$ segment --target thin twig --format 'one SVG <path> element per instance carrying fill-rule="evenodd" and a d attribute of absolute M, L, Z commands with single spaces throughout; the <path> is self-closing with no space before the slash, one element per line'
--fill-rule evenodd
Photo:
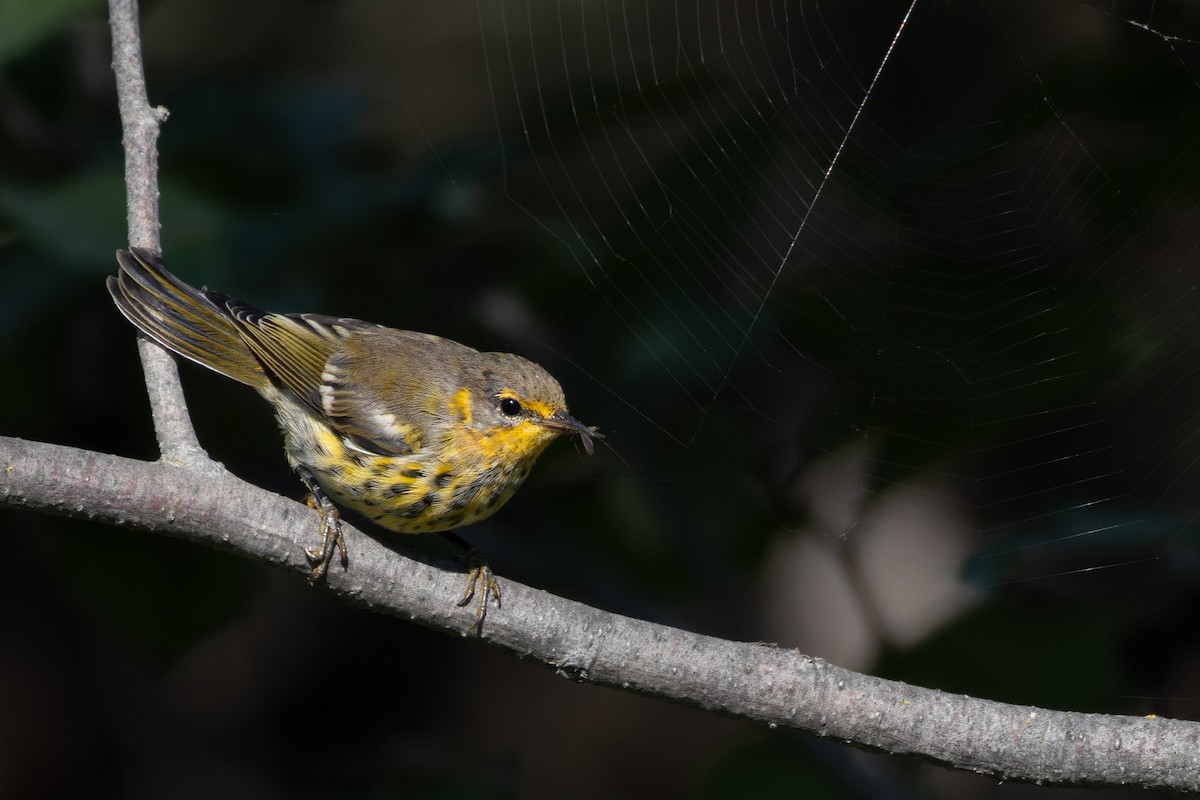
<path fill-rule="evenodd" d="M 160 125 L 168 115 L 162 107 L 152 108 L 148 103 L 141 51 L 137 0 L 110 0 L 110 24 L 113 40 L 113 60 L 126 161 L 125 178 L 127 195 L 128 235 L 130 244 L 160 251 L 157 170 L 157 139 Z M 156 433 L 162 458 L 168 462 L 211 471 L 216 468 L 198 442 L 186 406 L 175 362 L 167 352 L 143 337 L 139 337 L 139 349 Z"/>

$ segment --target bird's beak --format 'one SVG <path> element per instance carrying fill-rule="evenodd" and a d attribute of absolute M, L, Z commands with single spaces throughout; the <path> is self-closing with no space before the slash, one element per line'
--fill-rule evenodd
<path fill-rule="evenodd" d="M 571 434 L 578 434 L 581 438 L 584 449 L 590 456 L 594 451 L 593 439 L 605 437 L 593 426 L 587 426 L 562 411 L 556 411 L 551 416 L 537 420 L 538 424 L 556 431 Z"/>

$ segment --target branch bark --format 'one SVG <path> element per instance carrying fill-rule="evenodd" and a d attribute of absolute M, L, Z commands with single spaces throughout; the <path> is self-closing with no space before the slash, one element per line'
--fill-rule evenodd
<path fill-rule="evenodd" d="M 349 570 L 331 569 L 327 589 L 356 605 L 464 636 L 473 635 L 525 659 L 537 660 L 568 679 L 627 690 L 896 754 L 906 754 L 1007 780 L 1093 786 L 1121 786 L 1200 791 L 1200 723 L 1167 719 L 1072 713 L 1005 704 L 913 686 L 855 673 L 791 650 L 761 644 L 727 641 L 606 612 L 505 579 L 505 607 L 491 610 L 477 635 L 473 610 L 453 604 L 463 582 L 462 568 L 453 562 L 427 559 L 345 527 L 352 560 Z M 0 437 L 0 504 L 154 531 L 221 549 L 307 575 L 302 545 L 311 539 L 317 522 L 311 509 L 252 486 L 227 473 L 203 472 L 163 462 L 144 462 L 59 446 Z"/>
<path fill-rule="evenodd" d="M 364 535 L 347 525 L 344 532 L 353 558 L 349 570 L 331 569 L 326 586 L 350 603 L 460 635 L 473 635 L 519 656 L 540 661 L 568 679 L 619 688 L 892 753 L 915 755 L 948 766 L 1013 780 L 1093 786 L 1135 786 L 1200 791 L 1200 724 L 1167 719 L 1068 713 L 993 702 L 921 688 L 854 673 L 797 652 L 761 644 L 726 641 L 601 611 L 506 580 L 504 609 L 491 609 L 481 630 L 476 630 L 473 609 L 453 605 L 462 584 L 462 569 L 451 562 L 431 560 Z M 310 569 L 302 553 L 315 528 L 312 510 L 242 482 L 209 459 L 196 441 L 171 357 L 144 339 L 140 345 L 162 459 L 153 463 L 0 436 L 0 505 L 150 530 L 226 550 L 304 575 Z M 110 0 L 114 56 L 127 162 L 130 244 L 159 249 L 156 134 L 167 112 L 148 105 L 140 53 L 136 0 Z"/>
<path fill-rule="evenodd" d="M 128 234 L 130 245 L 161 251 L 157 172 L 157 141 L 160 124 L 169 116 L 165 108 L 149 106 L 141 52 L 137 0 L 110 0 L 110 24 L 113 46 L 113 66 L 123 133 Z M 207 470 L 213 464 L 199 444 L 187 410 L 175 362 L 167 352 L 146 338 L 138 336 L 139 348 L 156 433 L 162 457 L 165 461 Z"/>

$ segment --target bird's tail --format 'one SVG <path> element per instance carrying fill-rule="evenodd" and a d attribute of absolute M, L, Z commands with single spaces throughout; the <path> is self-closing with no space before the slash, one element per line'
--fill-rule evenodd
<path fill-rule="evenodd" d="M 159 254 L 142 248 L 132 248 L 116 254 L 120 267 L 119 274 L 107 278 L 107 287 L 121 313 L 133 324 L 158 344 L 180 355 L 228 377 L 258 389 L 265 387 L 269 381 L 262 367 L 240 335 L 224 303 L 226 298 L 213 292 L 201 291 L 185 283 L 168 270 Z"/>

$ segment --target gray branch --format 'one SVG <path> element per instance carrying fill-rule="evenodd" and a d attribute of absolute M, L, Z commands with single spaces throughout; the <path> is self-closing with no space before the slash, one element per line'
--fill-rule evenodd
<path fill-rule="evenodd" d="M 160 251 L 157 167 L 157 141 L 160 123 L 167 118 L 167 111 L 161 107 L 153 108 L 148 103 L 141 52 L 136 0 L 110 0 L 110 26 L 113 43 L 113 62 L 120 115 L 122 120 L 129 243 Z M 144 337 L 139 337 L 139 351 L 145 375 L 152 416 L 161 454 L 165 461 L 201 469 L 211 462 L 199 444 L 190 420 L 174 360 L 167 352 Z"/>
<path fill-rule="evenodd" d="M 723 640 L 606 612 L 505 579 L 505 607 L 490 609 L 480 631 L 474 632 L 474 610 L 454 605 L 465 576 L 457 563 L 419 557 L 345 526 L 351 567 L 330 569 L 327 589 L 355 605 L 463 636 L 475 636 L 528 660 L 538 661 L 570 680 L 614 687 L 890 753 L 910 755 L 1007 780 L 1094 786 L 1123 786 L 1200 791 L 1200 723 L 1168 719 L 1073 713 L 1000 703 L 926 689 L 855 673 L 788 649 Z M 0 504 L 148 530 L 226 550 L 303 575 L 309 572 L 301 547 L 314 541 L 318 519 L 311 509 L 252 486 L 225 472 L 199 471 L 162 462 L 151 463 L 0 436 Z"/>

